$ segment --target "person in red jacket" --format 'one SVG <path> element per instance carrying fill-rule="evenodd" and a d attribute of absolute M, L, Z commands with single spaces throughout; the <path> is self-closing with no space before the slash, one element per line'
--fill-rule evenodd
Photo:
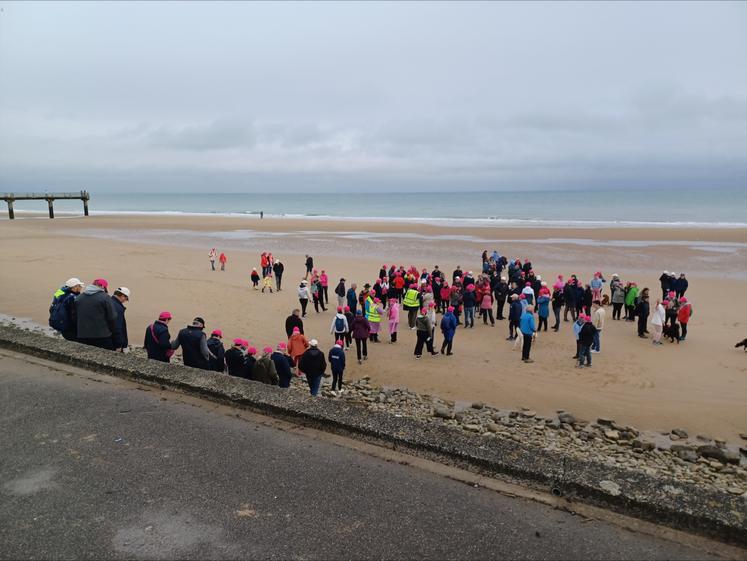
<path fill-rule="evenodd" d="M 221 271 L 225 271 L 225 267 L 227 260 L 225 253 L 221 252 L 220 257 L 219 255 L 219 260 Z"/>
<path fill-rule="evenodd" d="M 687 334 L 687 328 L 689 320 L 693 314 L 692 307 L 687 298 L 683 296 L 679 300 L 680 306 L 678 312 L 677 318 L 681 326 L 681 332 L 680 341 L 685 341 Z"/>

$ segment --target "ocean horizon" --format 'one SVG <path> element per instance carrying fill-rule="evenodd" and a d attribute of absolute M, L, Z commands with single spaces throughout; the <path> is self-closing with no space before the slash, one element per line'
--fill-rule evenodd
<path fill-rule="evenodd" d="M 140 193 L 122 194 L 91 191 L 90 214 L 177 215 L 239 216 L 254 217 L 262 213 L 268 218 L 280 217 L 317 220 L 329 219 L 359 221 L 410 221 L 448 225 L 492 226 L 611 227 L 747 227 L 747 189 L 711 189 L 655 190 L 630 189 L 626 190 L 421 192 L 343 193 Z M 82 205 L 76 201 L 59 201 L 55 203 L 56 213 L 62 215 L 82 213 Z M 21 213 L 46 211 L 46 206 L 32 201 L 18 201 L 15 208 Z"/>

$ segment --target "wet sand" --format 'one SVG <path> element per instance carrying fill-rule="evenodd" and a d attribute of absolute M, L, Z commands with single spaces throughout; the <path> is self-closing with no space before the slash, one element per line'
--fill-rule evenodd
<path fill-rule="evenodd" d="M 602 353 L 593 356 L 594 367 L 577 371 L 570 357 L 576 349 L 569 322 L 557 333 L 542 333 L 533 348 L 534 364 L 525 365 L 507 341 L 506 321 L 492 328 L 477 320 L 475 330 L 458 330 L 453 357 L 412 358 L 415 336 L 405 326 L 396 345 L 372 345 L 370 360 L 359 367 L 352 359 L 346 377 L 370 375 L 375 383 L 404 386 L 461 401 L 481 400 L 502 407 L 528 407 L 546 414 L 562 408 L 589 420 L 603 415 L 640 428 L 668 430 L 675 427 L 736 441 L 747 428 L 747 354 L 732 347 L 746 336 L 747 232 L 743 229 L 575 229 L 454 227 L 430 224 L 208 217 L 99 216 L 86 218 L 0 220 L 0 313 L 23 316 L 45 324 L 51 294 L 68 277 L 77 276 L 88 282 L 101 275 L 114 286 L 127 285 L 133 292 L 127 314 L 131 344 L 141 345 L 146 325 L 164 308 L 173 312 L 172 335 L 196 315 L 206 317 L 209 329 L 222 328 L 227 339 L 242 335 L 258 347 L 284 340 L 284 319 L 297 302 L 295 289 L 303 271 L 304 253 L 313 254 L 316 267 L 328 271 L 332 291 L 340 275 L 359 285 L 373 281 L 382 263 L 431 268 L 436 263 L 449 275 L 456 265 L 478 272 L 482 249 L 532 260 L 535 269 L 551 284 L 557 274 L 575 273 L 587 281 L 596 269 L 650 287 L 653 297 L 659 294 L 657 278 L 663 269 L 687 272 L 694 313 L 687 342 L 656 347 L 637 337 L 634 324 L 608 320 L 602 338 Z M 271 251 L 285 263 L 284 291 L 265 295 L 251 289 L 248 273 L 259 264 L 260 251 Z M 331 343 L 332 312 L 316 314 L 312 310 L 306 321 L 306 333 L 319 339 L 325 351 Z M 211 246 L 228 254 L 227 272 L 211 272 L 206 254 Z M 385 328 L 381 340 L 389 340 Z"/>

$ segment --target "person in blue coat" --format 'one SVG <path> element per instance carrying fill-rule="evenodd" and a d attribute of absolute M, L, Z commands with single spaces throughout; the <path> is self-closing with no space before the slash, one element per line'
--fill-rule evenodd
<path fill-rule="evenodd" d="M 526 309 L 520 319 L 520 329 L 523 336 L 522 361 L 526 363 L 530 363 L 534 361 L 530 359 L 531 344 L 536 330 L 534 316 L 534 307 L 530 305 Z"/>
<path fill-rule="evenodd" d="M 517 294 L 511 294 L 511 303 L 509 307 L 509 336 L 506 340 L 513 341 L 516 337 L 516 331 L 519 327 L 519 323 L 523 310 Z"/>
<path fill-rule="evenodd" d="M 347 304 L 350 309 L 350 312 L 355 315 L 358 302 L 357 291 L 357 286 L 354 282 L 347 291 L 346 296 Z"/>
<path fill-rule="evenodd" d="M 440 321 L 440 328 L 444 338 L 441 349 L 441 354 L 445 354 L 448 356 L 452 355 L 452 348 L 453 340 L 457 326 L 457 320 L 454 314 L 454 308 L 450 305 Z"/>
<path fill-rule="evenodd" d="M 345 363 L 345 353 L 343 349 L 344 342 L 339 338 L 330 350 L 328 354 L 328 358 L 331 368 L 333 378 L 332 385 L 332 391 L 337 393 L 335 394 L 339 396 L 342 392 L 343 376 L 346 364 Z"/>
<path fill-rule="evenodd" d="M 287 353 L 287 344 L 281 341 L 276 347 L 276 351 L 271 354 L 270 358 L 274 362 L 279 379 L 278 387 L 285 388 L 289 388 L 291 383 L 293 362 L 291 358 Z"/>
<path fill-rule="evenodd" d="M 537 305 L 539 321 L 537 330 L 541 331 L 544 324 L 544 331 L 547 331 L 548 327 L 549 307 L 551 297 L 544 293 L 537 298 Z"/>

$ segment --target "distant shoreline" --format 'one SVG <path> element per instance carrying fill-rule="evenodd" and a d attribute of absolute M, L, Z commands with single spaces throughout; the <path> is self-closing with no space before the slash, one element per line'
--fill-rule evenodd
<path fill-rule="evenodd" d="M 595 229 L 682 229 L 693 228 L 716 229 L 747 229 L 747 222 L 668 221 L 670 222 L 643 221 L 520 219 L 491 217 L 479 218 L 445 217 L 355 216 L 344 216 L 313 214 L 280 214 L 264 213 L 264 220 L 277 220 L 325 222 L 406 223 L 455 228 L 461 227 L 478 228 L 508 228 Z M 91 216 L 109 217 L 127 216 L 140 217 L 205 217 L 239 219 L 259 219 L 260 211 L 225 212 L 155 211 L 133 210 L 91 210 Z M 47 218 L 47 213 L 41 211 L 17 209 L 15 213 L 17 217 L 40 218 Z M 55 216 L 61 218 L 76 218 L 83 213 L 72 211 L 56 211 Z M 7 219 L 7 213 L 0 212 L 0 219 Z"/>

